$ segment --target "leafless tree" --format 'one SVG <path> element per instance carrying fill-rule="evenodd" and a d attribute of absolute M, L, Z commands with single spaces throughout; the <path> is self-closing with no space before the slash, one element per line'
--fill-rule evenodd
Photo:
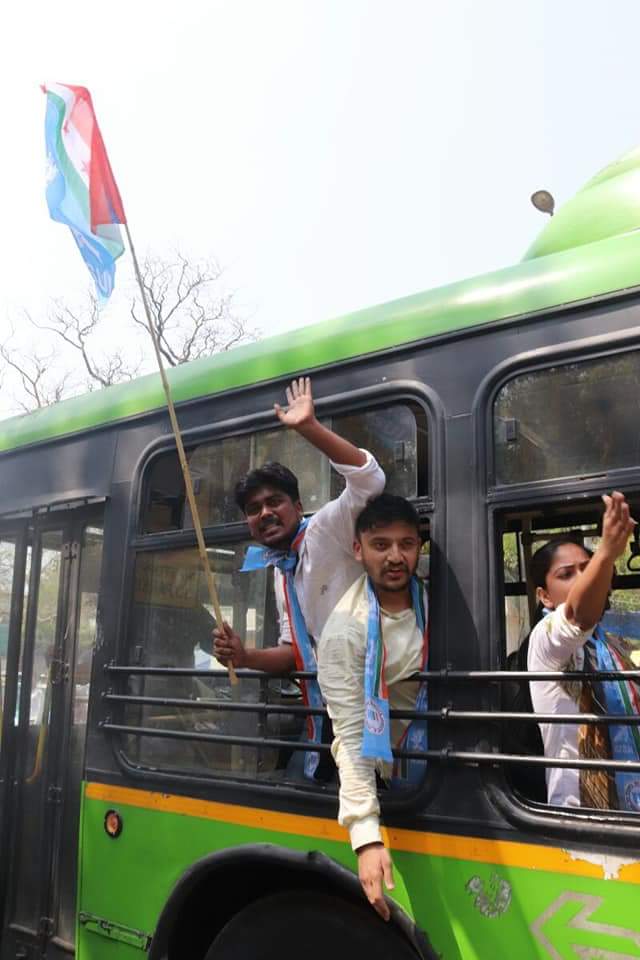
<path fill-rule="evenodd" d="M 29 323 L 42 334 L 40 346 L 16 347 L 13 342 L 13 332 L 0 346 L 0 377 L 7 372 L 21 389 L 15 400 L 20 410 L 27 412 L 55 403 L 78 388 L 94 390 L 132 379 L 144 369 L 153 369 L 155 363 L 144 310 L 138 293 L 131 301 L 130 314 L 136 329 L 144 328 L 145 334 L 137 339 L 127 336 L 127 348 L 105 348 L 99 344 L 103 321 L 95 295 L 91 292 L 82 308 L 78 309 L 62 302 L 55 302 L 44 322 L 27 316 Z M 233 293 L 219 291 L 222 269 L 212 260 L 195 261 L 178 252 L 174 258 L 147 257 L 142 266 L 143 285 L 163 358 L 167 366 L 173 366 L 229 349 L 239 343 L 257 339 L 258 331 L 251 328 L 246 319 L 235 315 Z M 73 372 L 64 370 L 56 377 L 54 371 L 60 364 L 61 352 L 79 358 L 83 375 L 78 376 L 76 364 Z"/>
<path fill-rule="evenodd" d="M 213 261 L 193 262 L 178 252 L 173 262 L 157 258 L 146 258 L 142 269 L 143 285 L 154 323 L 161 354 L 168 365 L 173 366 L 229 349 L 240 342 L 256 338 L 256 332 L 249 329 L 245 321 L 235 316 L 232 309 L 233 294 L 215 294 L 215 287 L 222 274 L 220 267 Z M 131 315 L 134 321 L 146 330 L 147 322 L 139 299 L 134 299 L 131 306 Z"/>
<path fill-rule="evenodd" d="M 54 352 L 44 353 L 32 349 L 28 354 L 10 346 L 14 331 L 4 343 L 0 343 L 0 358 L 6 367 L 14 371 L 17 376 L 22 389 L 22 395 L 15 398 L 19 409 L 25 413 L 48 406 L 61 400 L 67 390 L 70 374 L 66 373 L 59 377 L 51 377 L 51 368 Z"/>
<path fill-rule="evenodd" d="M 137 359 L 125 356 L 123 350 L 117 349 L 105 355 L 101 356 L 91 349 L 89 341 L 101 322 L 98 303 L 94 293 L 89 292 L 87 308 L 83 313 L 61 303 L 56 303 L 52 309 L 47 323 L 41 323 L 31 320 L 32 324 L 39 329 L 53 333 L 79 354 L 86 373 L 84 380 L 86 386 L 90 391 L 97 388 L 110 386 L 123 381 L 132 379 L 139 374 L 142 361 L 141 355 Z"/>

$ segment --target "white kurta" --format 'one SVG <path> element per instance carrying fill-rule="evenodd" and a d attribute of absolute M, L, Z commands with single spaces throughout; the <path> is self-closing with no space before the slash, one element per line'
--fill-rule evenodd
<path fill-rule="evenodd" d="M 366 576 L 362 575 L 345 594 L 326 623 L 318 648 L 318 679 L 334 729 L 332 752 L 340 774 L 340 794 L 339 823 L 349 829 L 353 849 L 381 840 L 379 821 L 380 810 L 376 787 L 376 767 L 383 778 L 388 779 L 392 773 L 390 765 L 363 758 L 361 754 L 364 718 L 364 674 L 367 636 L 368 602 L 366 588 Z M 390 709 L 414 709 L 420 682 L 399 682 L 422 670 L 423 637 L 417 623 L 414 610 L 410 608 L 399 613 L 389 613 L 381 609 L 381 624 L 385 653 L 385 677 L 388 689 Z M 396 745 L 410 721 L 404 720 L 391 720 L 391 744 Z"/>
<path fill-rule="evenodd" d="M 558 608 L 546 615 L 533 629 L 530 635 L 528 657 L 528 670 L 537 672 L 565 670 L 572 656 L 576 670 L 582 670 L 584 665 L 584 644 L 592 637 L 593 630 L 584 631 L 567 620 L 564 613 L 565 605 L 561 604 Z M 558 680 L 530 682 L 531 699 L 535 712 L 579 715 L 579 706 Z M 546 756 L 564 759 L 578 759 L 578 724 L 549 724 L 539 723 Z M 546 773 L 548 803 L 563 806 L 580 806 L 579 770 L 566 768 L 547 768 Z"/>
<path fill-rule="evenodd" d="M 355 520 L 370 499 L 382 493 L 385 486 L 385 475 L 375 459 L 367 451 L 363 451 L 367 457 L 366 463 L 360 467 L 331 463 L 332 467 L 346 479 L 346 486 L 340 496 L 326 504 L 310 518 L 301 547 L 294 578 L 296 592 L 310 637 L 319 638 L 328 617 L 344 593 L 362 573 L 362 565 L 354 558 L 353 549 Z M 291 643 L 290 625 L 285 610 L 281 571 L 274 569 L 274 587 L 280 626 L 280 643 Z"/>

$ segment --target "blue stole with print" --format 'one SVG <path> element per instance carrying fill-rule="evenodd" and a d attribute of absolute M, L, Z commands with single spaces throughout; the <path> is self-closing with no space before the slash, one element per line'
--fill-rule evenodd
<path fill-rule="evenodd" d="M 381 627 L 381 615 L 378 600 L 370 578 L 366 578 L 368 610 L 364 684 L 364 723 L 361 755 L 365 758 L 382 760 L 392 763 L 393 759 L 390 738 L 390 723 L 388 691 L 384 675 L 385 651 Z M 412 604 L 418 627 L 423 637 L 422 670 L 426 668 L 428 660 L 428 626 L 425 612 L 423 586 L 415 576 L 410 581 Z M 428 746 L 427 723 L 426 718 L 412 720 L 397 746 L 411 751 L 425 752 Z M 401 760 L 394 772 L 402 781 L 417 782 L 424 776 L 425 760 Z M 422 713 L 426 712 L 428 706 L 427 683 L 421 682 L 416 702 L 416 709 Z"/>
<path fill-rule="evenodd" d="M 602 691 L 606 712 L 612 715 L 629 716 L 638 715 L 638 693 L 634 684 L 624 679 L 597 681 Z M 608 728 L 612 759 L 618 761 L 630 760 L 638 762 L 640 758 L 640 732 L 637 727 L 630 725 L 617 725 L 611 724 Z M 625 663 L 615 648 L 608 642 L 602 627 L 598 624 L 586 646 L 591 647 L 595 656 L 595 663 L 598 671 L 615 671 L 633 668 L 633 663 Z M 619 809 L 640 812 L 640 774 L 615 771 L 615 779 Z"/>

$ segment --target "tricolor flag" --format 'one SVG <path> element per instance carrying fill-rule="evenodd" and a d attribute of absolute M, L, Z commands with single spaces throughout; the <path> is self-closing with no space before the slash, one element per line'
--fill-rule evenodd
<path fill-rule="evenodd" d="M 124 210 L 95 115 L 89 91 L 84 87 L 61 84 L 52 84 L 42 87 L 47 96 L 45 127 L 47 158 L 46 181 L 46 197 L 51 218 L 69 226 L 83 258 L 95 282 L 99 300 L 104 302 L 113 290 L 115 275 L 115 261 L 124 250 L 119 224 L 126 224 Z"/>

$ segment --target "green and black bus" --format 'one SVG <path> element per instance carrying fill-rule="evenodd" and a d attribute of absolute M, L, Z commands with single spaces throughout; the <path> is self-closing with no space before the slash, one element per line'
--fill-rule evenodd
<path fill-rule="evenodd" d="M 171 381 L 224 613 L 250 645 L 273 645 L 278 633 L 269 573 L 238 575 L 249 533 L 231 497 L 236 476 L 266 459 L 281 459 L 299 474 L 305 510 L 312 512 L 339 492 L 339 480 L 315 452 L 277 424 L 272 411 L 292 376 L 311 373 L 319 415 L 380 460 L 392 491 L 411 498 L 423 519 L 430 581 L 429 746 L 423 783 L 415 789 L 383 792 L 383 821 L 396 872 L 391 921 L 384 925 L 362 897 L 346 832 L 337 825 L 337 785 L 295 779 L 286 772 L 292 751 L 303 748 L 304 709 L 297 680 L 241 671 L 237 690 L 211 654 L 213 620 L 159 377 L 150 376 L 0 423 L 0 960 L 57 960 L 77 952 L 79 960 L 213 960 L 330 955 L 464 960 L 640 957 L 640 818 L 630 812 L 551 807 L 523 772 L 568 762 L 512 750 L 513 734 L 537 724 L 531 712 L 515 710 L 505 691 L 528 676 L 506 668 L 528 627 L 530 602 L 526 573 L 531 550 L 556 530 L 574 529 L 597 539 L 602 493 L 618 487 L 640 515 L 640 151 L 600 173 L 550 220 L 521 263 L 507 269 L 279 336 L 171 370 Z M 640 603 L 637 540 L 617 578 L 611 612 L 632 636 Z"/>

